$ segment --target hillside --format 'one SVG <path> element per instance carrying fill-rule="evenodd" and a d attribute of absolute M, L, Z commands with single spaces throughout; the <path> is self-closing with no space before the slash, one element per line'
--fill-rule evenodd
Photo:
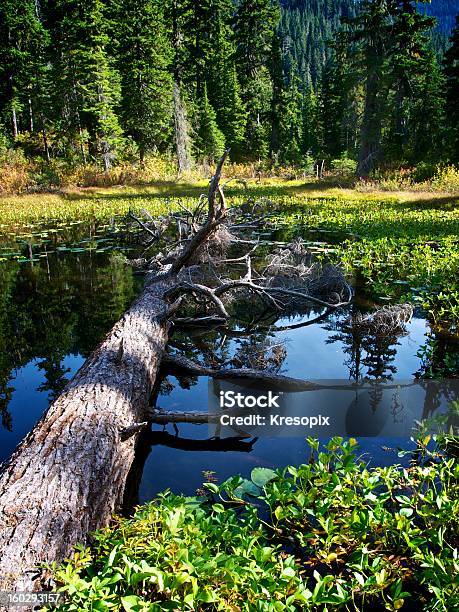
<path fill-rule="evenodd" d="M 421 6 L 420 10 L 425 10 L 426 13 L 435 17 L 438 22 L 437 28 L 448 37 L 455 23 L 455 17 L 459 12 L 459 0 L 432 0 L 431 4 L 427 4 L 423 7 Z"/>
<path fill-rule="evenodd" d="M 302 83 L 311 83 L 316 84 L 320 78 L 323 66 L 327 56 L 327 43 L 340 26 L 340 18 L 355 14 L 358 1 L 354 0 L 280 0 L 282 11 L 280 30 L 283 40 L 284 58 L 287 68 L 296 63 Z M 443 53 L 448 43 L 448 38 L 454 24 L 456 14 L 459 12 L 459 0 L 432 0 L 431 4 L 418 4 L 419 10 L 424 12 L 436 18 L 439 24 L 432 33 L 433 46 L 439 54 Z"/>
<path fill-rule="evenodd" d="M 283 47 L 284 55 L 287 66 L 293 63 L 297 65 L 302 82 L 307 83 L 311 82 L 315 85 L 320 78 L 323 66 L 327 56 L 327 43 L 340 26 L 340 17 L 345 16 L 352 16 L 355 12 L 355 0 L 281 0 L 282 11 L 280 29 L 283 40 Z"/>

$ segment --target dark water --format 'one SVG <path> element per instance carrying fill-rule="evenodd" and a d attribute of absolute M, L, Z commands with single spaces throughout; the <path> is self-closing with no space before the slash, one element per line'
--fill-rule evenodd
<path fill-rule="evenodd" d="M 0 285 L 0 461 L 7 460 L 17 444 L 32 427 L 94 348 L 129 305 L 141 287 L 141 280 L 123 260 L 123 253 L 136 254 L 136 249 L 123 238 L 122 225 L 113 222 L 107 225 L 83 224 L 60 228 L 50 234 L 45 227 L 17 242 L 10 236 L 1 240 Z M 294 377 L 312 379 L 329 378 L 346 379 L 364 376 L 409 379 L 423 368 L 423 359 L 417 352 L 432 337 L 428 322 L 418 314 L 409 323 L 406 336 L 382 339 L 368 338 L 358 342 L 352 335 L 344 333 L 340 324 L 351 314 L 343 309 L 312 325 L 293 330 L 277 331 L 272 328 L 304 322 L 321 314 L 319 309 L 288 320 L 270 320 L 267 330 L 256 326 L 244 335 L 242 324 L 230 330 L 174 331 L 171 348 L 184 350 L 188 356 L 211 363 L 213 358 L 223 361 L 237 358 L 243 362 L 246 356 L 257 351 L 259 346 L 271 347 L 282 346 L 280 371 Z M 142 438 L 128 488 L 128 504 L 145 501 L 166 488 L 193 495 L 205 479 L 203 471 L 212 471 L 220 481 L 235 473 L 247 474 L 256 466 L 280 466 L 308 461 L 308 450 L 303 438 L 246 440 L 225 444 L 209 439 L 207 425 L 179 425 L 178 430 L 156 426 Z M 169 376 L 162 384 L 156 405 L 169 410 L 206 410 L 208 379 L 203 377 L 189 381 Z M 400 440 L 377 438 L 361 438 L 361 451 L 376 464 L 385 465 L 398 461 L 396 451 L 383 449 L 403 444 Z M 368 308 L 367 296 L 359 295 L 360 300 L 350 308 L 356 310 Z"/>

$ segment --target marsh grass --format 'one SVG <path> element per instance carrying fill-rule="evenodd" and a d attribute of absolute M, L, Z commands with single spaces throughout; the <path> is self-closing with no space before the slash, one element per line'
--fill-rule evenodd
<path fill-rule="evenodd" d="M 332 186 L 321 192 L 317 183 L 266 179 L 228 183 L 225 189 L 230 206 L 238 206 L 248 201 L 259 202 L 266 211 L 272 214 L 279 227 L 289 228 L 290 238 L 316 230 L 332 242 L 326 256 L 341 264 L 348 273 L 358 272 L 372 296 L 393 299 L 408 299 L 424 307 L 435 324 L 456 327 L 459 320 L 459 288 L 457 274 L 459 267 L 459 204 L 456 195 L 406 192 L 387 195 L 380 192 L 364 193 Z M 0 199 L 0 235 L 39 234 L 49 223 L 59 224 L 62 230 L 66 224 L 87 221 L 107 222 L 112 218 L 145 208 L 155 215 L 178 209 L 181 203 L 190 208 L 196 205 L 200 194 L 206 192 L 207 182 L 181 183 L 160 182 L 153 186 L 85 189 L 56 194 L 17 196 Z"/>

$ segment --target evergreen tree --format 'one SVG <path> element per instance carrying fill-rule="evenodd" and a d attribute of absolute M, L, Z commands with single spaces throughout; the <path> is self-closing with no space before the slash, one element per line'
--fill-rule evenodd
<path fill-rule="evenodd" d="M 408 149 L 411 138 L 411 112 L 415 103 L 416 92 L 424 98 L 428 95 L 428 91 L 422 91 L 424 87 L 416 87 L 417 82 L 424 84 L 429 80 L 425 78 L 432 65 L 432 54 L 428 47 L 428 39 L 425 34 L 435 23 L 433 19 L 420 14 L 411 0 L 393 1 L 392 13 L 393 19 L 393 27 L 391 33 L 391 47 L 388 51 L 388 76 L 393 94 L 391 101 L 391 124 L 388 132 L 392 157 L 403 162 L 409 156 Z M 436 134 L 429 134 L 430 138 Z"/>
<path fill-rule="evenodd" d="M 172 61 L 172 48 L 170 39 L 167 34 L 162 2 L 158 0 L 124 0 L 118 5 L 114 21 L 114 31 L 117 38 L 116 50 L 118 70 L 121 76 L 121 109 L 122 121 L 125 132 L 131 136 L 138 145 L 141 161 L 148 151 L 165 150 L 170 142 L 172 126 L 172 76 L 169 69 Z"/>
<path fill-rule="evenodd" d="M 303 139 L 302 148 L 304 155 L 315 157 L 319 154 L 319 142 L 320 138 L 319 133 L 319 108 L 318 99 L 311 84 L 303 96 L 302 119 L 302 126 Z"/>
<path fill-rule="evenodd" d="M 320 127 L 322 155 L 330 159 L 336 159 L 345 154 L 355 154 L 359 110 L 356 106 L 356 99 L 358 78 L 349 60 L 349 54 L 342 38 L 338 37 L 333 46 L 333 51 L 323 70 L 320 91 Z"/>
<path fill-rule="evenodd" d="M 207 37 L 210 44 L 205 73 L 208 96 L 216 112 L 217 123 L 224 135 L 226 144 L 231 150 L 231 159 L 238 160 L 242 157 L 247 116 L 241 94 L 235 63 L 235 53 L 236 49 L 231 26 L 234 7 L 232 0 L 213 0 L 207 24 L 209 32 Z"/>
<path fill-rule="evenodd" d="M 44 129 L 44 106 L 46 75 L 46 66 L 44 56 L 45 47 L 48 43 L 48 36 L 41 22 L 39 11 L 39 3 L 33 0 L 25 0 L 21 4 L 20 10 L 15 0 L 3 0 L 0 7 L 0 113 L 5 124 L 11 126 L 9 132 L 13 138 L 17 137 L 20 131 L 34 131 L 36 127 L 35 114 L 40 116 L 40 129 Z"/>
<path fill-rule="evenodd" d="M 350 46 L 355 44 L 358 55 L 357 61 L 362 67 L 365 86 L 365 92 L 363 117 L 360 132 L 360 147 L 357 171 L 359 176 L 367 176 L 375 166 L 379 159 L 381 151 L 382 125 L 385 110 L 386 89 L 385 66 L 387 49 L 390 45 L 390 39 L 391 25 L 388 18 L 387 4 L 386 0 L 363 0 L 358 16 L 348 22 L 350 27 L 348 38 Z"/>
<path fill-rule="evenodd" d="M 459 15 L 456 16 L 456 24 L 451 36 L 451 46 L 445 55 L 444 72 L 446 80 L 445 90 L 446 106 L 446 123 L 448 127 L 448 140 L 450 156 L 453 162 L 459 162 L 459 113 L 458 102 L 459 80 Z"/>
<path fill-rule="evenodd" d="M 196 137 L 195 146 L 197 153 L 197 157 L 211 164 L 222 155 L 225 147 L 225 142 L 224 137 L 217 124 L 216 119 L 216 114 L 212 106 L 209 101 L 207 93 L 207 87 L 205 84 L 199 109 L 198 122 L 198 127 Z"/>
<path fill-rule="evenodd" d="M 280 16 L 278 4 L 270 0 L 241 0 L 236 12 L 234 25 L 236 45 L 236 63 L 242 91 L 242 98 L 247 109 L 248 117 L 245 137 L 247 145 L 247 155 L 253 159 L 262 159 L 267 157 L 270 148 L 271 132 L 270 120 L 272 116 L 272 102 L 273 92 L 272 77 L 268 67 L 272 52 L 272 44 L 275 39 L 274 35 Z"/>
<path fill-rule="evenodd" d="M 59 111 L 61 132 L 71 136 L 71 140 L 78 139 L 84 155 L 84 144 L 87 139 L 90 155 L 102 161 L 104 167 L 107 171 L 123 146 L 122 131 L 116 111 L 120 101 L 120 77 L 108 52 L 109 42 L 108 30 L 109 24 L 104 11 L 104 6 L 101 0 L 57 0 L 51 16 L 55 49 L 54 81 L 56 85 L 56 105 Z"/>
<path fill-rule="evenodd" d="M 225 138 L 226 146 L 230 148 L 230 155 L 232 160 L 241 160 L 243 156 L 245 141 L 245 131 L 247 119 L 247 114 L 240 93 L 240 88 L 234 63 L 231 68 L 225 67 L 221 74 L 220 87 L 220 93 L 216 94 L 214 101 L 218 125 Z"/>
<path fill-rule="evenodd" d="M 283 164 L 292 165 L 300 165 L 302 157 L 303 134 L 302 107 L 302 97 L 299 88 L 300 80 L 297 74 L 296 66 L 292 66 L 292 71 L 288 85 L 283 91 L 282 100 L 282 113 L 280 119 L 280 142 L 279 159 Z"/>
<path fill-rule="evenodd" d="M 425 56 L 423 71 L 413 83 L 413 98 L 411 102 L 411 108 L 409 124 L 409 142 L 408 153 L 410 162 L 415 163 L 422 161 L 439 161 L 444 154 L 445 127 L 445 103 L 443 95 L 444 87 L 444 78 L 439 66 L 435 53 L 430 49 Z"/>
<path fill-rule="evenodd" d="M 360 147 L 357 173 L 361 176 L 367 176 L 376 165 L 382 161 L 384 143 L 387 152 L 387 142 L 390 142 L 390 155 L 400 158 L 406 157 L 412 137 L 410 119 L 413 107 L 416 103 L 414 81 L 424 82 L 429 64 L 429 51 L 424 33 L 433 25 L 432 20 L 419 14 L 411 0 L 365 0 L 361 5 L 361 10 L 357 17 L 349 21 L 350 31 L 347 35 L 349 44 L 354 46 L 354 60 L 360 66 L 365 83 L 363 119 L 360 130 Z"/>
<path fill-rule="evenodd" d="M 354 0 L 294 0 L 282 0 L 281 5 L 282 9 L 279 30 L 280 36 L 284 41 L 283 50 L 285 71 L 289 74 L 292 64 L 296 64 L 301 83 L 301 89 L 306 92 L 311 82 L 316 91 L 319 86 L 322 76 L 323 69 L 330 57 L 332 50 L 328 43 L 341 26 L 340 17 L 350 17 L 355 16 L 357 4 Z"/>

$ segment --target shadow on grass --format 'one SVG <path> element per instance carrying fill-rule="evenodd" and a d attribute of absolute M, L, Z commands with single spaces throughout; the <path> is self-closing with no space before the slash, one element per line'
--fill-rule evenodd
<path fill-rule="evenodd" d="M 143 199 L 153 199 L 199 197 L 202 193 L 206 193 L 208 188 L 206 184 L 200 184 L 180 183 L 164 181 L 159 181 L 154 183 L 126 186 L 101 187 L 88 188 L 78 192 L 71 192 L 64 194 L 65 199 L 75 201 L 92 199 L 97 200 L 107 200 L 126 199 L 130 200 Z M 225 186 L 225 194 L 229 197 L 300 197 L 309 194 L 318 199 L 338 199 L 341 194 L 319 194 L 329 189 L 349 189 L 353 185 L 334 180 L 302 182 L 296 182 L 292 184 L 287 182 L 257 183 L 255 179 L 235 179 Z M 104 190 L 111 190 L 105 193 Z"/>

